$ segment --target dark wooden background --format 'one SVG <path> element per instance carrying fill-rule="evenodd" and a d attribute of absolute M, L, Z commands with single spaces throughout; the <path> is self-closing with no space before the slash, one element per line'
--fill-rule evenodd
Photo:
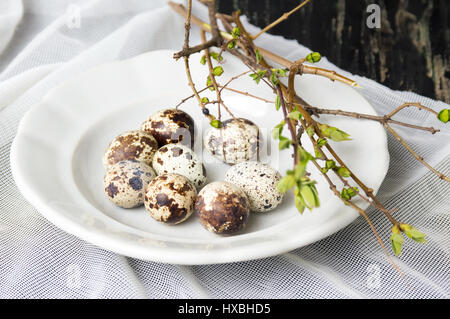
<path fill-rule="evenodd" d="M 314 0 L 269 32 L 282 35 L 287 38 L 295 39 L 312 50 L 320 52 L 336 65 L 350 72 L 368 77 L 393 89 L 414 91 L 419 94 L 450 103 L 449 75 L 450 71 L 450 0 Z M 240 9 L 255 25 L 263 27 L 298 5 L 302 1 L 296 0 L 217 0 L 218 11 L 228 13 Z M 381 29 L 371 29 L 366 26 L 366 20 L 369 15 L 366 10 L 368 5 L 375 3 L 381 7 Z"/>

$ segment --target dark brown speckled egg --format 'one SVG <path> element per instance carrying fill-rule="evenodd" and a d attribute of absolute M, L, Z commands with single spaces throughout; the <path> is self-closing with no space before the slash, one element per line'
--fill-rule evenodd
<path fill-rule="evenodd" d="M 132 208 L 142 205 L 144 201 L 145 190 L 152 179 L 156 177 L 156 175 L 152 168 L 144 163 L 133 160 L 127 160 L 108 166 L 103 183 L 105 193 L 109 200 L 118 206 L 125 208 Z"/>
<path fill-rule="evenodd" d="M 176 174 L 163 174 L 152 180 L 148 186 L 146 191 L 144 204 L 146 209 L 155 220 L 169 224 L 178 224 L 190 217 L 194 210 L 195 199 L 197 194 L 196 188 L 186 177 Z"/>
<path fill-rule="evenodd" d="M 105 168 L 121 161 L 128 160 L 134 160 L 143 162 L 151 167 L 152 163 L 153 157 L 158 148 L 158 144 L 154 137 L 149 133 L 137 130 L 131 130 L 133 131 L 128 131 L 116 137 L 109 145 L 103 156 L 103 164 Z"/>
<path fill-rule="evenodd" d="M 154 114 L 142 124 L 141 129 L 142 130 L 147 132 L 154 136 L 158 142 L 159 146 L 161 147 L 167 144 L 180 143 L 189 147 L 193 147 L 194 141 L 194 122 L 190 115 L 183 111 L 175 109 L 165 109 Z"/>
<path fill-rule="evenodd" d="M 217 234 L 231 234 L 244 228 L 248 219 L 250 208 L 249 202 L 244 192 L 236 186 L 230 183 L 221 181 L 211 183 L 205 186 L 199 193 L 195 205 L 195 211 L 202 225 L 208 230 Z"/>

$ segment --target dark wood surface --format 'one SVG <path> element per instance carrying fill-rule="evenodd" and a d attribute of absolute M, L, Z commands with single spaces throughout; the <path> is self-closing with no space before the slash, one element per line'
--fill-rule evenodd
<path fill-rule="evenodd" d="M 413 91 L 419 94 L 450 103 L 450 30 L 449 26 L 450 12 L 450 0 L 312 0 L 309 4 L 269 32 L 282 35 L 287 38 L 295 39 L 312 50 L 320 52 L 333 63 L 350 72 L 371 78 L 393 89 Z M 228 13 L 240 9 L 255 25 L 263 27 L 298 5 L 302 1 L 296 0 L 217 0 L 218 11 Z M 368 16 L 367 5 L 376 3 L 381 7 L 381 28 L 367 28 L 366 21 Z"/>

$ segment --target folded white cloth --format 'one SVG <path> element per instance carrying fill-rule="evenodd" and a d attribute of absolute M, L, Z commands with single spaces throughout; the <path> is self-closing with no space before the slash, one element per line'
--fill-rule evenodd
<path fill-rule="evenodd" d="M 23 11 L 23 6 L 21 0 L 2 0 L 0 3 L 0 55 L 6 47 L 11 39 L 17 26 L 22 19 Z"/>
<path fill-rule="evenodd" d="M 301 298 L 324 297 L 332 298 L 367 297 L 392 298 L 448 298 L 450 294 L 448 258 L 450 243 L 449 225 L 450 187 L 425 169 L 390 136 L 389 141 L 391 160 L 389 173 L 378 195 L 389 208 L 399 207 L 398 218 L 416 226 L 428 235 L 428 244 L 420 245 L 406 241 L 403 256 L 395 260 L 409 279 L 409 288 L 388 262 L 364 221 L 359 219 L 343 230 L 321 241 L 279 256 L 248 262 L 206 266 L 182 266 L 154 263 L 123 257 L 96 247 L 64 232 L 49 223 L 21 196 L 11 176 L 9 160 L 10 147 L 21 117 L 55 85 L 93 66 L 117 59 L 124 59 L 155 49 L 180 49 L 183 43 L 184 19 L 172 11 L 163 0 L 73 0 L 69 1 L 25 1 L 26 18 L 20 26 L 21 37 L 13 39 L 6 52 L 16 52 L 2 57 L 0 64 L 0 166 L 0 297 L 31 297 L 80 298 L 101 297 L 118 298 L 147 297 L 284 298 Z M 422 125 L 439 127 L 442 131 L 434 136 L 400 127 L 399 133 L 433 165 L 450 175 L 450 130 L 427 113 L 410 108 L 397 115 L 399 120 L 405 119 Z M 406 92 L 396 92 L 365 78 L 349 74 L 323 59 L 320 64 L 354 78 L 363 88 L 361 92 L 381 115 L 405 101 L 418 101 L 436 110 L 448 107 L 444 103 Z M 258 44 L 292 60 L 305 56 L 310 50 L 293 41 L 265 34 L 258 38 Z M 384 240 L 388 242 L 390 225 L 378 212 L 368 209 Z M 207 16 L 203 7 L 196 4 L 194 13 L 206 20 Z M 192 43 L 199 42 L 198 28 L 192 30 Z M 246 23 L 250 32 L 256 32 L 256 28 Z"/>

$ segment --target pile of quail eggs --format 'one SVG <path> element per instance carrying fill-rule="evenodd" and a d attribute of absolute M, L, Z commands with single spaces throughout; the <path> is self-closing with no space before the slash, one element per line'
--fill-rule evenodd
<path fill-rule="evenodd" d="M 245 227 L 251 212 L 258 213 L 266 212 L 275 209 L 281 202 L 284 196 L 276 189 L 281 176 L 279 172 L 267 165 L 257 161 L 260 145 L 259 127 L 249 120 L 240 118 L 224 121 L 220 128 L 210 128 L 203 137 L 204 146 L 212 156 L 232 166 L 226 173 L 224 181 L 215 181 L 207 184 L 207 173 L 204 165 L 192 149 L 194 142 L 194 120 L 186 113 L 177 109 L 164 109 L 150 116 L 141 126 L 139 130 L 128 131 L 113 139 L 104 153 L 103 162 L 106 172 L 104 179 L 104 191 L 108 199 L 118 207 L 131 208 L 143 205 L 151 217 L 160 222 L 168 224 L 178 224 L 188 219 L 194 212 L 202 225 L 209 231 L 219 234 L 231 234 L 241 230 Z"/>

